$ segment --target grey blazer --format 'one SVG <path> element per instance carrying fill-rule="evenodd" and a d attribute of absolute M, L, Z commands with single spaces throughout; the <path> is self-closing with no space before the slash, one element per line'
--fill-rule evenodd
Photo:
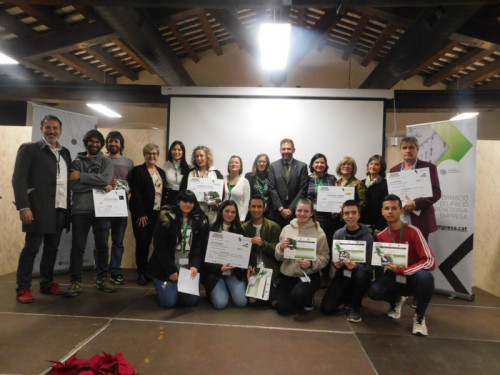
<path fill-rule="evenodd" d="M 56 215 L 55 202 L 56 188 L 57 166 L 56 157 L 47 144 L 42 140 L 37 142 L 25 143 L 20 146 L 17 154 L 12 181 L 16 208 L 19 210 L 23 208 L 30 208 L 33 213 L 34 220 L 32 224 L 28 225 L 23 224 L 23 231 L 33 233 L 55 233 L 56 229 Z M 65 162 L 67 166 L 68 174 L 71 166 L 71 158 L 69 150 L 63 147 L 61 151 L 61 158 L 60 162 Z M 67 207 L 69 213 L 70 205 L 70 197 L 69 184 L 68 182 L 67 201 Z M 70 215 L 66 215 L 68 219 L 65 227 L 69 230 L 69 219 Z"/>
<path fill-rule="evenodd" d="M 289 208 L 294 212 L 300 198 L 305 197 L 308 186 L 308 172 L 307 165 L 303 162 L 293 159 L 290 167 L 288 184 L 287 182 L 283 159 L 271 163 L 269 174 L 269 187 L 270 200 L 273 208 L 269 210 L 271 218 L 276 220 L 277 218 L 281 217 L 277 209 L 280 207 Z"/>

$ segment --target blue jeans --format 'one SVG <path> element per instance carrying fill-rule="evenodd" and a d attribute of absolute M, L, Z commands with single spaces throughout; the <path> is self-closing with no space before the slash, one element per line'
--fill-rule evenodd
<path fill-rule="evenodd" d="M 76 214 L 72 215 L 72 246 L 70 256 L 70 264 L 71 282 L 81 282 L 82 278 L 83 264 L 83 258 L 86 246 L 88 233 L 92 226 L 95 242 L 95 247 L 94 256 L 97 279 L 107 278 L 108 269 L 108 243 L 109 231 L 111 223 L 109 218 L 98 218 L 92 213 L 84 213 L 82 214 Z"/>
<path fill-rule="evenodd" d="M 183 305 L 188 306 L 194 306 L 198 304 L 200 296 L 183 293 L 179 293 L 177 287 L 177 282 L 173 282 L 169 280 L 164 285 L 164 281 L 162 281 L 153 277 L 153 282 L 156 290 L 159 306 L 169 308 L 176 306 L 178 302 Z"/>
<path fill-rule="evenodd" d="M 121 274 L 121 263 L 124 251 L 123 241 L 127 225 L 128 217 L 116 217 L 111 219 L 111 236 L 112 242 L 109 269 L 111 275 L 116 275 Z"/>
<path fill-rule="evenodd" d="M 368 296 L 375 300 L 383 300 L 388 302 L 393 308 L 399 296 L 408 296 L 413 295 L 417 304 L 416 312 L 419 317 L 424 317 L 425 313 L 434 291 L 434 278 L 431 272 L 427 270 L 421 270 L 412 275 L 406 276 L 406 283 L 404 284 L 396 282 L 396 275 L 392 272 L 385 272 L 383 276 L 371 285 L 368 291 Z"/>
<path fill-rule="evenodd" d="M 217 309 L 224 309 L 227 307 L 229 300 L 229 294 L 233 303 L 237 307 L 245 307 L 247 304 L 246 289 L 244 281 L 238 279 L 235 275 L 232 275 L 228 277 L 221 277 L 218 281 L 213 289 L 210 293 L 210 299 L 213 306 Z"/>
<path fill-rule="evenodd" d="M 44 244 L 40 265 L 40 272 L 41 276 L 40 285 L 43 286 L 53 281 L 53 272 L 62 231 L 66 222 L 67 209 L 56 209 L 56 232 L 48 234 L 38 233 L 31 233 L 27 232 L 25 236 L 25 244 L 20 254 L 17 272 L 17 291 L 31 287 L 33 267 L 36 256 L 42 243 Z"/>

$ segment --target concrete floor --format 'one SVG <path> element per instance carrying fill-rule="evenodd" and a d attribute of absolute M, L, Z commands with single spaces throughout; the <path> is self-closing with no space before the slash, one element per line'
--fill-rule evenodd
<path fill-rule="evenodd" d="M 404 306 L 402 318 L 396 321 L 386 318 L 387 304 L 365 299 L 362 323 L 348 323 L 344 314 L 328 317 L 322 316 L 318 308 L 311 312 L 284 317 L 267 308 L 230 308 L 216 312 L 205 299 L 195 308 L 160 309 L 156 303 L 154 290 L 151 283 L 142 288 L 135 283 L 135 270 L 125 270 L 126 284 L 112 294 L 106 294 L 93 287 L 93 272 L 85 272 L 83 294 L 73 299 L 39 294 L 38 280 L 34 280 L 34 304 L 19 304 L 15 298 L 15 274 L 0 276 L 0 374 L 43 374 L 51 367 L 47 360 L 63 360 L 77 352 L 79 358 L 89 358 L 102 351 L 111 353 L 122 352 L 141 375 L 176 374 L 292 374 L 378 374 L 382 375 L 477 374 L 500 374 L 500 299 L 475 288 L 475 300 L 471 302 L 435 295 L 426 315 L 429 337 L 418 337 L 411 334 L 413 310 L 408 304 Z M 56 280 L 66 290 L 69 280 L 69 275 L 56 275 Z M 315 296 L 318 307 L 323 290 Z"/>

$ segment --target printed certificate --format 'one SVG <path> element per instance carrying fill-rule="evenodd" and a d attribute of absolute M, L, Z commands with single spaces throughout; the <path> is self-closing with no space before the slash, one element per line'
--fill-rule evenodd
<path fill-rule="evenodd" d="M 221 264 L 223 265 L 228 263 L 232 266 L 247 269 L 249 262 L 251 247 L 251 238 L 238 234 L 227 232 L 210 232 L 205 259 L 206 262 L 211 263 Z"/>
<path fill-rule="evenodd" d="M 317 196 L 316 211 L 321 212 L 328 212 L 337 213 L 341 211 L 341 207 L 343 203 L 347 200 L 355 198 L 355 194 L 354 187 L 325 186 L 318 187 Z"/>
<path fill-rule="evenodd" d="M 273 270 L 268 268 L 262 268 L 257 275 L 250 277 L 247 287 L 246 296 L 249 297 L 264 300 L 269 300 L 269 296 L 272 280 L 272 276 Z"/>
<path fill-rule="evenodd" d="M 192 191 L 196 195 L 198 202 L 204 202 L 208 204 L 215 203 L 219 203 L 222 201 L 224 185 L 224 180 L 218 179 L 213 179 L 194 177 L 190 177 L 192 178 L 188 178 L 188 182 L 187 189 Z"/>
<path fill-rule="evenodd" d="M 379 242 L 374 242 L 373 245 L 372 261 L 372 265 L 377 266 L 384 266 L 387 264 L 393 264 L 397 266 L 406 267 L 408 264 L 408 244 L 391 243 Z"/>
<path fill-rule="evenodd" d="M 106 193 L 103 189 L 93 189 L 93 195 L 95 214 L 96 217 L 128 217 L 127 200 L 125 191 L 121 189 L 116 190 L 112 190 Z"/>
<path fill-rule="evenodd" d="M 366 263 L 366 241 L 342 240 L 333 240 L 332 255 L 332 263 L 338 260 L 349 259 L 357 263 Z"/>
<path fill-rule="evenodd" d="M 420 168 L 418 169 L 401 171 L 390 173 L 387 176 L 388 189 L 389 193 L 397 195 L 402 201 L 406 201 L 406 196 L 408 196 L 412 199 L 418 198 L 433 197 L 429 168 Z"/>
<path fill-rule="evenodd" d="M 312 261 L 316 259 L 317 238 L 297 237 L 292 237 L 287 239 L 291 242 L 288 247 L 284 249 L 284 258 L 287 259 L 310 260 Z"/>

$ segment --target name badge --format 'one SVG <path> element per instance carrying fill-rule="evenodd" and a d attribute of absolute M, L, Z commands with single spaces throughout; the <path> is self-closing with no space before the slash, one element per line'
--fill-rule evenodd
<path fill-rule="evenodd" d="M 172 188 L 172 190 L 177 191 L 181 190 L 180 189 L 180 184 L 174 184 Z"/>
<path fill-rule="evenodd" d="M 188 265 L 189 260 L 187 259 L 189 258 L 181 258 L 180 260 L 179 258 L 179 263 L 181 266 Z"/>
<path fill-rule="evenodd" d="M 310 283 L 311 281 L 308 275 L 303 275 L 305 276 L 301 276 L 300 278 L 302 282 L 305 282 Z"/>
<path fill-rule="evenodd" d="M 352 271 L 350 270 L 344 270 L 343 273 L 344 276 L 350 278 L 351 278 L 352 274 Z"/>
<path fill-rule="evenodd" d="M 64 185 L 64 181 L 65 182 L 63 178 L 57 178 L 56 183 L 58 185 Z"/>
<path fill-rule="evenodd" d="M 406 276 L 400 275 L 396 275 L 396 281 L 397 283 L 406 284 Z"/>

